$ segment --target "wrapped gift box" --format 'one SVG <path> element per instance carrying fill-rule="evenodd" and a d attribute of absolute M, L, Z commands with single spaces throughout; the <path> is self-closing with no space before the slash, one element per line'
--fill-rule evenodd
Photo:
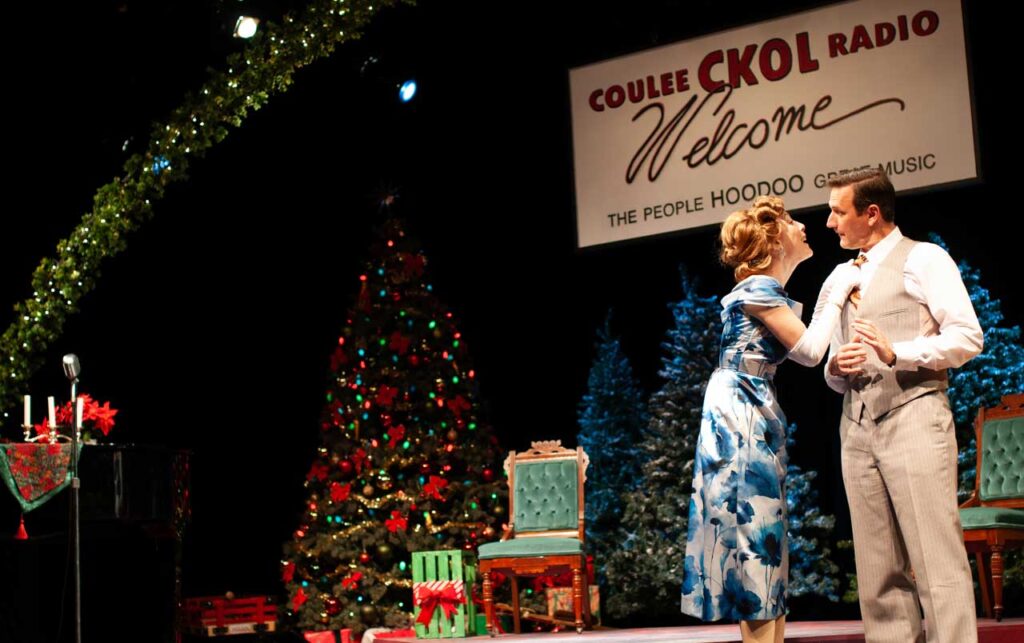
<path fill-rule="evenodd" d="M 413 552 L 412 559 L 415 627 L 417 638 L 446 638 L 463 637 L 475 634 L 475 606 L 472 598 L 473 584 L 476 579 L 476 561 L 474 556 L 467 551 L 443 551 Z"/>
<path fill-rule="evenodd" d="M 310 631 L 304 632 L 304 639 L 309 643 L 354 643 L 351 633 L 351 629 L 345 629 L 338 631 Z"/>
<path fill-rule="evenodd" d="M 574 617 L 574 611 L 572 597 L 572 588 L 568 587 L 545 588 L 548 613 L 549 617 L 561 617 L 565 616 Z M 590 610 L 595 623 L 600 622 L 600 608 L 599 587 L 595 585 L 589 585 Z"/>

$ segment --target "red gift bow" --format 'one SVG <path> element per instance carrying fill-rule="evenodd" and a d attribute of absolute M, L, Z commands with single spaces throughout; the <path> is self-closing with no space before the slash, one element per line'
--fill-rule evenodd
<path fill-rule="evenodd" d="M 464 582 L 460 580 L 451 581 L 434 581 L 414 583 L 414 605 L 421 607 L 421 611 L 418 615 L 417 622 L 425 626 L 429 625 L 434 613 L 435 609 L 439 607 L 443 610 L 445 618 L 451 618 L 458 608 L 459 604 L 466 603 Z"/>

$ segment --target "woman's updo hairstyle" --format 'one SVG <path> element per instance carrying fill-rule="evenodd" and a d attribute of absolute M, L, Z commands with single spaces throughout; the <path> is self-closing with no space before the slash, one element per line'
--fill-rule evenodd
<path fill-rule="evenodd" d="M 721 249 L 719 258 L 724 265 L 733 268 L 735 280 L 739 282 L 751 275 L 766 271 L 773 261 L 773 257 L 782 251 L 780 237 L 782 227 L 780 219 L 788 218 L 782 199 L 775 196 L 758 196 L 748 209 L 737 211 L 729 215 L 723 223 L 720 232 Z"/>

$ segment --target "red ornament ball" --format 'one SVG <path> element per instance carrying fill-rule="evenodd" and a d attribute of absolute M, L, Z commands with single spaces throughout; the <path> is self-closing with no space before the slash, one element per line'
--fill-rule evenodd
<path fill-rule="evenodd" d="M 426 462 L 425 462 L 421 464 L 420 469 L 421 473 L 425 474 L 429 474 L 431 472 L 431 468 L 430 463 Z"/>
<path fill-rule="evenodd" d="M 417 366 L 419 365 L 420 359 L 418 355 L 414 354 L 413 354 L 409 356 L 409 361 L 412 366 Z"/>
<path fill-rule="evenodd" d="M 494 477 L 494 472 L 491 468 L 486 468 L 482 470 L 483 479 L 487 482 L 493 481 Z"/>
<path fill-rule="evenodd" d="M 347 459 L 342 461 L 338 464 L 343 474 L 347 476 L 352 474 L 354 467 L 353 463 Z"/>
<path fill-rule="evenodd" d="M 368 552 L 364 551 L 359 555 L 359 562 L 364 565 L 370 562 L 371 558 Z"/>

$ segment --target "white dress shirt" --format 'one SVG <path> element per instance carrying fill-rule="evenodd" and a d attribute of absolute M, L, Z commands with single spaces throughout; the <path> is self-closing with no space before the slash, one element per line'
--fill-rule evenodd
<path fill-rule="evenodd" d="M 983 333 L 957 266 L 947 252 L 935 244 L 920 241 L 911 249 L 904 266 L 904 287 L 909 296 L 927 307 L 939 327 L 938 334 L 924 336 L 924 329 L 932 325 L 922 320 L 922 335 L 908 341 L 891 343 L 896 356 L 895 370 L 914 370 L 921 368 L 935 370 L 959 367 L 981 352 L 983 345 Z M 895 229 L 866 253 L 868 259 L 861 267 L 861 291 L 865 292 L 878 267 L 903 238 L 899 228 Z M 831 340 L 829 356 L 825 363 L 825 379 L 830 388 L 843 394 L 848 388 L 847 377 L 831 375 L 829 365 L 843 343 L 842 330 L 838 324 Z M 830 291 L 833 277 L 830 273 L 822 287 L 816 307 L 824 305 Z"/>

